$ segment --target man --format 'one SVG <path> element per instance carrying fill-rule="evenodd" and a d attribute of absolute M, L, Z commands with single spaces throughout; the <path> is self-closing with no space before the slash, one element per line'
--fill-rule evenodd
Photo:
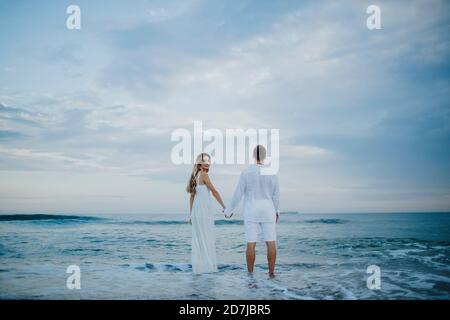
<path fill-rule="evenodd" d="M 228 218 L 232 216 L 242 197 L 244 197 L 244 216 L 245 234 L 247 245 L 246 254 L 247 268 L 249 273 L 253 272 L 255 257 L 255 250 L 259 227 L 262 231 L 264 240 L 267 247 L 267 255 L 269 270 L 269 275 L 273 278 L 276 259 L 276 224 L 279 218 L 279 188 L 277 175 L 265 175 L 261 173 L 266 157 L 266 150 L 262 145 L 257 145 L 252 153 L 257 163 L 250 166 L 243 171 L 240 176 L 239 182 L 236 188 L 230 204 L 224 210 L 225 217 Z"/>

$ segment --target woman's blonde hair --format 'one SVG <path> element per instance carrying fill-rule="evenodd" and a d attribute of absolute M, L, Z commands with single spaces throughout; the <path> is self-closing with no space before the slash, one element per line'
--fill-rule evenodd
<path fill-rule="evenodd" d="M 186 190 L 189 194 L 195 195 L 195 192 L 197 184 L 197 177 L 201 169 L 202 162 L 205 157 L 211 158 L 209 154 L 205 153 L 202 153 L 197 156 L 193 169 L 193 170 L 187 185 Z"/>

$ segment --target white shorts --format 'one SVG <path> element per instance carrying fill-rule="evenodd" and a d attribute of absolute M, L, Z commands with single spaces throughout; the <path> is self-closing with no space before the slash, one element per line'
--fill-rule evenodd
<path fill-rule="evenodd" d="M 265 241 L 276 241 L 276 223 L 274 222 L 261 222 L 245 221 L 244 226 L 245 224 L 245 233 L 246 241 L 247 243 L 252 242 L 257 242 L 258 234 L 258 228 L 261 228 L 263 235 L 264 242 Z"/>

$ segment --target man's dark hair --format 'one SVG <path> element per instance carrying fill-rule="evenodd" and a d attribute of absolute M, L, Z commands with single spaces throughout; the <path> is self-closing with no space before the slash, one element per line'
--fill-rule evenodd
<path fill-rule="evenodd" d="M 258 161 L 262 161 L 265 160 L 266 156 L 266 151 L 265 147 L 261 145 L 257 145 L 254 149 L 253 154 L 254 158 Z"/>

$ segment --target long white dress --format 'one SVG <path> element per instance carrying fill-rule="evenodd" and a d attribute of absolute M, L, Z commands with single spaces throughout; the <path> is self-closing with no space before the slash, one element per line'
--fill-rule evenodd
<path fill-rule="evenodd" d="M 198 274 L 200 273 L 217 272 L 217 266 L 215 240 L 214 219 L 213 212 L 211 209 L 211 200 L 209 188 L 205 185 L 199 185 L 197 182 L 196 191 L 192 207 L 192 249 L 191 256 L 193 272 Z"/>

